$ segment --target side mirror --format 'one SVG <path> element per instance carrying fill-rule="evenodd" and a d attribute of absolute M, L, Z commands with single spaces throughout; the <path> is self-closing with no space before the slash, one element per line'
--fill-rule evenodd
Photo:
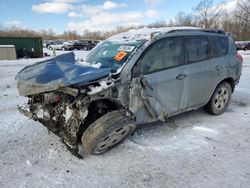
<path fill-rule="evenodd" d="M 141 79 L 140 79 L 142 87 L 145 89 L 147 89 L 153 91 L 153 87 L 152 87 L 147 79 L 148 78 L 146 78 L 143 76 L 141 76 Z"/>

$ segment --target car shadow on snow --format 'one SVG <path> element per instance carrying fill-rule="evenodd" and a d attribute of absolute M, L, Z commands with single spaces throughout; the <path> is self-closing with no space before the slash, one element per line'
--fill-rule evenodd
<path fill-rule="evenodd" d="M 160 127 L 164 126 L 170 129 L 174 130 L 180 127 L 179 123 L 176 121 L 181 120 L 182 120 L 186 118 L 188 122 L 189 121 L 194 118 L 191 117 L 201 116 L 204 117 L 211 116 L 204 111 L 203 108 L 199 108 L 199 109 L 186 112 L 173 116 L 167 119 L 167 121 L 165 122 L 158 121 L 150 123 L 143 124 L 139 124 L 137 127 L 137 130 L 141 130 L 156 129 Z M 182 126 L 183 128 L 183 125 Z"/>

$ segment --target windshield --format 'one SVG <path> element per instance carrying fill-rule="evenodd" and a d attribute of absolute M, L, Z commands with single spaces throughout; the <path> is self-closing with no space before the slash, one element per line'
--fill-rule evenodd
<path fill-rule="evenodd" d="M 100 64 L 100 68 L 110 68 L 112 72 L 114 72 L 118 69 L 126 62 L 133 52 L 141 46 L 145 41 L 146 40 L 136 40 L 138 41 L 127 42 L 121 41 L 123 42 L 117 41 L 105 41 L 98 46 L 87 56 L 86 61 L 87 63 L 94 64 Z"/>

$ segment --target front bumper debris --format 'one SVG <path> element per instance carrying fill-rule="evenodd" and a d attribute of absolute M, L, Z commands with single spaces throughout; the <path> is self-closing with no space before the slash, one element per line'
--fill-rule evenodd
<path fill-rule="evenodd" d="M 37 120 L 37 119 L 33 113 L 31 112 L 28 104 L 21 104 L 23 105 L 18 105 L 17 107 L 20 112 L 21 113 L 26 116 L 32 119 Z"/>

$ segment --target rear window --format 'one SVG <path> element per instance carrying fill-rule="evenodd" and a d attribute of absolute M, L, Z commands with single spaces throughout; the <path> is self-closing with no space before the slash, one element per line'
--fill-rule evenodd
<path fill-rule="evenodd" d="M 186 38 L 186 49 L 187 61 L 188 63 L 192 63 L 202 61 L 210 58 L 210 53 L 209 42 L 208 37 L 202 36 L 189 36 L 187 37 Z"/>
<path fill-rule="evenodd" d="M 224 56 L 228 54 L 229 47 L 228 42 L 228 37 L 213 36 L 212 38 L 214 46 L 213 44 L 213 57 L 220 57 Z"/>

